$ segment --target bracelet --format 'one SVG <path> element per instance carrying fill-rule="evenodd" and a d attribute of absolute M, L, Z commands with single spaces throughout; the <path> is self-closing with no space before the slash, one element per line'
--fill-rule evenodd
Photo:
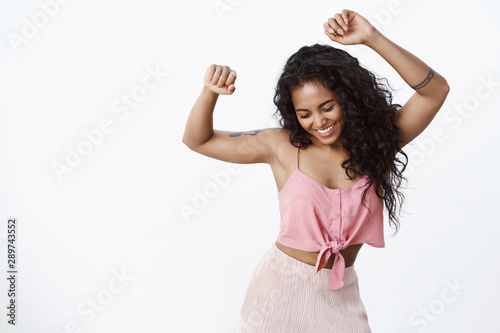
<path fill-rule="evenodd" d="M 428 84 L 433 77 L 434 75 L 434 71 L 431 67 L 429 73 L 427 76 L 420 84 L 413 86 L 410 87 L 414 89 L 416 89 L 414 90 L 422 88 Z"/>

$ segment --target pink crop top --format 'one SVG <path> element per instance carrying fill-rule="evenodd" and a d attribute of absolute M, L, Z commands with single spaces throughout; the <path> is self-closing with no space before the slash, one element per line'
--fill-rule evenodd
<path fill-rule="evenodd" d="M 303 173 L 299 169 L 299 147 L 297 153 L 297 167 L 278 194 L 279 206 L 281 218 L 277 241 L 286 246 L 308 252 L 319 252 L 314 275 L 325 266 L 331 254 L 335 254 L 334 260 L 329 281 L 329 289 L 334 290 L 341 288 L 344 283 L 345 261 L 340 251 L 350 245 L 366 243 L 374 247 L 384 247 L 383 211 L 384 203 L 375 193 L 375 183 L 367 190 L 364 204 L 372 210 L 370 212 L 361 202 L 362 193 L 368 180 L 366 175 L 349 188 L 342 190 L 329 188 Z"/>

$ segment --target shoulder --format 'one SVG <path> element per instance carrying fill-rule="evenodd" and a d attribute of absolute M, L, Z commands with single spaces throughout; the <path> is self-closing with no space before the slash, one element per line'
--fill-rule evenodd
<path fill-rule="evenodd" d="M 279 155 L 279 151 L 280 152 L 290 147 L 292 147 L 290 140 L 291 130 L 283 128 L 274 128 L 272 132 L 273 132 L 274 146 L 275 151 L 275 155 Z"/>
<path fill-rule="evenodd" d="M 291 159 L 295 159 L 295 155 L 294 152 L 297 148 L 292 145 L 290 140 L 292 131 L 288 129 L 282 128 L 276 128 L 272 131 L 273 139 L 273 145 L 274 157 L 270 164 L 272 165 L 274 164 L 282 166 L 286 166 L 293 162 Z"/>
<path fill-rule="evenodd" d="M 290 137 L 291 131 L 287 129 L 278 127 L 274 127 L 272 128 L 265 128 L 258 130 L 253 131 L 252 135 L 258 134 L 261 138 L 262 143 L 271 144 L 272 142 L 272 146 L 277 148 L 281 148 L 281 145 L 285 144 L 286 142 L 290 143 Z"/>
<path fill-rule="evenodd" d="M 286 142 L 290 142 L 290 138 L 291 130 L 284 128 L 274 128 L 274 132 L 276 136 L 277 141 L 281 142 L 286 141 Z"/>

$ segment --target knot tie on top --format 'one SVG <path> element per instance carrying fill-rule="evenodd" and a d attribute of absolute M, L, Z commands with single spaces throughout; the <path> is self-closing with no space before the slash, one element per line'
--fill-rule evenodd
<path fill-rule="evenodd" d="M 335 256 L 331 272 L 329 279 L 329 285 L 330 289 L 334 290 L 338 289 L 342 287 L 344 283 L 345 265 L 345 261 L 340 251 L 340 250 L 344 248 L 344 241 L 340 240 L 333 240 L 323 244 L 319 253 L 315 267 L 315 271 L 314 275 L 325 266 L 328 260 L 333 253 Z"/>

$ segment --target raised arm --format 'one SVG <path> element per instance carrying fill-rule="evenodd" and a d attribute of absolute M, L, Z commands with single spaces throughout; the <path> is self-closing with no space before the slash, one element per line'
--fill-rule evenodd
<path fill-rule="evenodd" d="M 209 157 L 228 162 L 245 164 L 252 163 L 271 163 L 275 157 L 283 136 L 282 129 L 276 128 L 259 129 L 245 132 L 237 132 L 213 130 L 213 113 L 219 95 L 231 95 L 235 90 L 236 72 L 228 67 L 213 64 L 209 66 L 205 74 L 203 88 L 188 117 L 182 141 L 187 146 L 192 150 Z M 238 110 L 243 113 L 246 110 Z"/>
<path fill-rule="evenodd" d="M 430 123 L 443 104 L 450 89 L 447 80 L 416 56 L 394 43 L 386 37 L 357 12 L 343 9 L 341 13 L 337 13 L 324 24 L 325 33 L 331 40 L 344 45 L 363 44 L 371 48 L 386 60 L 398 73 L 402 78 L 415 92 L 397 113 L 393 121 L 399 128 L 400 149 L 419 135 Z"/>

